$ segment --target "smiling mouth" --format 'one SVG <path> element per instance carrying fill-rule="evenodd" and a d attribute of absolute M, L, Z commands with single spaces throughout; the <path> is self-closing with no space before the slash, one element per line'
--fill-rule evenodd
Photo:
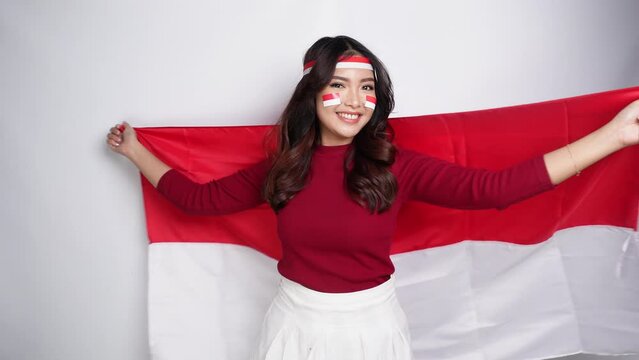
<path fill-rule="evenodd" d="M 354 113 L 350 113 L 338 112 L 337 114 L 341 119 L 346 121 L 349 122 L 357 122 L 361 115 L 361 114 Z"/>

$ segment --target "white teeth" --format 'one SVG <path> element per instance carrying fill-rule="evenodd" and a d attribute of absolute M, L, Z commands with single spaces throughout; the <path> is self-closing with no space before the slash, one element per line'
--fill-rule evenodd
<path fill-rule="evenodd" d="M 359 116 L 360 115 L 352 114 L 342 113 L 338 113 L 338 115 L 342 117 L 350 120 L 354 120 L 358 118 Z"/>

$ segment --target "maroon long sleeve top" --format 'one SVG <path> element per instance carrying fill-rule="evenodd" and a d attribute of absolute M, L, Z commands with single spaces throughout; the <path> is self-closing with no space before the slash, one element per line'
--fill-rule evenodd
<path fill-rule="evenodd" d="M 380 214 L 372 214 L 350 198 L 344 186 L 343 160 L 346 152 L 351 144 L 335 146 L 318 146 L 313 153 L 307 185 L 288 202 L 277 214 L 278 235 L 282 245 L 282 256 L 277 266 L 280 274 L 313 290 L 332 293 L 358 291 L 376 286 L 386 281 L 395 270 L 390 257 L 390 248 L 399 209 L 408 200 L 416 200 L 446 207 L 468 209 L 505 208 L 514 203 L 555 187 L 551 182 L 542 155 L 521 162 L 501 170 L 493 170 L 465 167 L 440 159 L 398 147 L 395 162 L 390 168 L 398 182 L 398 194 L 390 209 Z M 204 184 L 195 183 L 177 170 L 171 169 L 160 178 L 156 189 L 174 204 L 188 213 L 202 215 L 219 215 L 245 210 L 263 203 L 261 188 L 269 169 L 268 161 L 264 160 L 230 175 Z"/>

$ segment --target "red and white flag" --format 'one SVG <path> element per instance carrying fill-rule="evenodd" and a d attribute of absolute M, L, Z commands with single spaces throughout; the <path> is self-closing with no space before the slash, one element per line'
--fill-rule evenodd
<path fill-rule="evenodd" d="M 365 99 L 365 103 L 364 106 L 374 110 L 376 106 L 376 98 L 372 96 L 366 95 Z"/>
<path fill-rule="evenodd" d="M 323 106 L 326 107 L 333 106 L 341 104 L 341 100 L 340 95 L 339 93 L 330 93 L 322 96 Z"/>
<path fill-rule="evenodd" d="M 639 145 L 612 154 L 551 190 L 500 210 L 465 210 L 444 208 L 421 202 L 408 202 L 401 210 L 390 256 L 395 264 L 398 298 L 409 319 L 415 359 L 542 359 L 577 353 L 622 354 L 639 352 L 639 237 L 637 230 L 639 200 Z M 264 203 L 256 208 L 225 216 L 194 216 L 183 213 L 162 196 L 143 176 L 142 183 L 149 241 L 149 342 L 153 360 L 245 359 L 256 342 L 264 315 L 278 288 L 276 264 L 281 255 L 274 212 Z M 398 145 L 466 166 L 500 169 L 574 141 L 603 125 L 632 100 L 639 98 L 639 87 L 526 105 L 478 111 L 391 119 Z M 233 127 L 136 128 L 139 140 L 158 157 L 200 183 L 228 175 L 266 157 L 261 142 L 269 126 L 241 126 Z"/>

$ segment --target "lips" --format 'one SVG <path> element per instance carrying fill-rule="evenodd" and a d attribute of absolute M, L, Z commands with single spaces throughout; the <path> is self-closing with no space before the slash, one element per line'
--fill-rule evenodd
<path fill-rule="evenodd" d="M 358 121 L 361 116 L 362 115 L 358 113 L 346 112 L 337 112 L 337 116 L 342 120 L 349 123 L 354 123 L 358 122 Z"/>

